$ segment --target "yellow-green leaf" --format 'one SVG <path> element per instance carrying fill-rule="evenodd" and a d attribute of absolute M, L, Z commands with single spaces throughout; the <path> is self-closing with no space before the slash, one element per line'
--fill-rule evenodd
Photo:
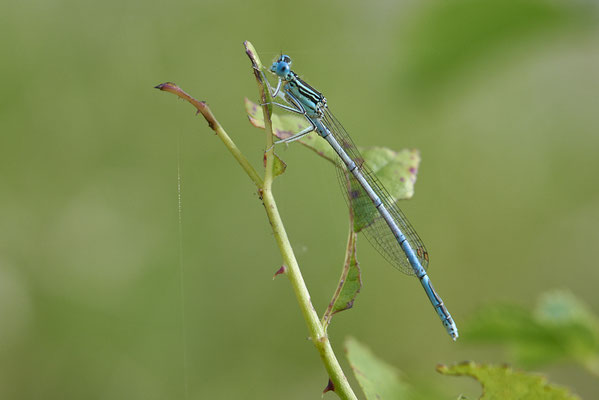
<path fill-rule="evenodd" d="M 519 400 L 523 399 L 530 400 L 580 400 L 579 397 L 571 393 L 568 389 L 548 383 L 545 377 L 538 375 L 512 369 L 511 367 L 503 365 L 502 366 L 479 364 L 472 362 L 467 362 L 449 366 L 439 365 L 436 370 L 444 375 L 453 376 L 470 376 L 477 380 L 483 387 L 483 394 L 479 400 Z"/>
<path fill-rule="evenodd" d="M 412 398 L 412 390 L 410 386 L 402 380 L 400 371 L 375 356 L 369 349 L 353 338 L 348 338 L 345 342 L 345 346 L 349 363 L 358 382 L 368 400 L 399 400 Z"/>

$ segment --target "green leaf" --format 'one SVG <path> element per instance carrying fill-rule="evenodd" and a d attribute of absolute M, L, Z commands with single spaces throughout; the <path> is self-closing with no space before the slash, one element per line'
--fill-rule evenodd
<path fill-rule="evenodd" d="M 480 364 L 470 362 L 466 362 L 450 366 L 439 365 L 436 370 L 444 375 L 455 376 L 470 376 L 477 380 L 483 387 L 483 395 L 479 398 L 482 400 L 510 400 L 514 399 L 539 400 L 579 400 L 579 398 L 570 392 L 568 389 L 548 383 L 546 379 L 542 376 L 537 375 L 515 370 L 507 366 L 500 366 Z"/>
<path fill-rule="evenodd" d="M 351 308 L 355 299 L 361 288 L 362 284 L 361 277 L 361 273 L 357 259 L 356 248 L 357 235 L 352 231 L 350 234 L 351 239 L 347 251 L 347 255 L 345 265 L 347 272 L 342 283 L 342 288 L 339 296 L 334 303 L 332 310 L 332 314 Z"/>
<path fill-rule="evenodd" d="M 394 201 L 411 198 L 414 193 L 414 185 L 416 181 L 418 169 L 421 160 L 419 151 L 414 149 L 404 149 L 398 152 L 382 147 L 372 147 L 361 151 L 362 156 L 366 160 L 368 165 L 392 197 Z"/>
<path fill-rule="evenodd" d="M 556 291 L 543 296 L 535 310 L 531 312 L 521 307 L 508 305 L 487 306 L 477 312 L 466 325 L 463 330 L 463 338 L 472 342 L 502 343 L 507 344 L 519 363 L 529 366 L 536 366 L 562 360 L 573 360 L 596 374 L 597 362 L 599 358 L 599 320 L 589 311 L 588 307 L 569 293 Z"/>
<path fill-rule="evenodd" d="M 332 299 L 323 317 L 323 321 L 326 327 L 330 323 L 332 316 L 337 313 L 352 308 L 356 297 L 362 286 L 361 273 L 357 257 L 356 250 L 357 234 L 352 230 L 350 230 L 348 240 L 344 265 L 337 289 L 334 294 Z"/>
<path fill-rule="evenodd" d="M 401 374 L 397 369 L 374 356 L 370 350 L 353 338 L 348 338 L 345 342 L 345 346 L 348 360 L 355 376 L 367 399 L 372 400 L 394 400 L 409 399 L 413 397 L 413 392 L 410 386 L 401 379 Z"/>
<path fill-rule="evenodd" d="M 394 201 L 411 198 L 414 193 L 414 185 L 416 181 L 420 158 L 419 151 L 414 149 L 405 149 L 397 151 L 382 147 L 359 148 L 363 158 L 379 180 L 387 190 Z M 281 115 L 275 113 L 271 116 L 274 135 L 280 139 L 285 139 L 300 131 L 309 125 L 303 116 L 287 112 Z M 329 144 L 313 131 L 298 142 L 336 165 L 338 157 Z M 261 107 L 246 98 L 245 107 L 251 124 L 258 128 L 264 129 L 264 120 Z"/>
<path fill-rule="evenodd" d="M 274 135 L 280 139 L 287 139 L 310 125 L 303 116 L 289 112 L 280 115 L 275 113 L 271 115 L 272 126 Z M 336 162 L 337 156 L 334 151 L 328 143 L 320 138 L 316 132 L 311 132 L 299 141 L 300 143 L 314 151 L 318 154 L 332 163 Z M 257 128 L 264 129 L 264 119 L 261 107 L 246 98 L 245 101 L 245 107 L 251 124 Z"/>
<path fill-rule="evenodd" d="M 279 156 L 275 154 L 274 153 L 273 165 L 273 169 L 274 175 L 275 177 L 280 175 L 284 173 L 286 169 L 287 166 L 285 162 L 281 160 Z M 266 165 L 266 153 L 265 153 L 263 159 L 263 163 L 265 167 Z"/>

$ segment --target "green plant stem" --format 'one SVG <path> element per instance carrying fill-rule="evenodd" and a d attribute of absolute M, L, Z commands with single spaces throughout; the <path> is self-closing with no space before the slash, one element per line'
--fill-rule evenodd
<path fill-rule="evenodd" d="M 264 206 L 285 264 L 288 268 L 286 273 L 291 283 L 303 316 L 310 332 L 311 339 L 318 351 L 328 373 L 330 379 L 333 383 L 335 393 L 342 399 L 357 399 L 347 380 L 335 355 L 327 335 L 312 304 L 309 292 L 306 286 L 278 210 L 272 191 L 274 154 L 272 125 L 270 117 L 271 105 L 270 93 L 267 89 L 264 69 L 251 43 L 247 40 L 244 44 L 248 55 L 253 65 L 263 109 L 267 148 L 265 177 L 262 192 Z"/>
<path fill-rule="evenodd" d="M 206 103 L 195 99 L 173 83 L 167 82 L 155 87 L 160 90 L 172 93 L 192 104 L 204 117 L 211 128 L 222 141 L 256 186 L 261 197 L 277 243 L 287 268 L 285 273 L 289 278 L 310 333 L 311 340 L 319 352 L 334 388 L 334 392 L 343 400 L 357 400 L 338 362 L 326 333 L 312 304 L 309 293 L 302 276 L 278 210 L 272 191 L 272 185 L 274 178 L 274 155 L 272 125 L 270 117 L 271 107 L 271 96 L 265 85 L 266 80 L 263 68 L 253 47 L 250 42 L 245 42 L 246 52 L 252 61 L 263 107 L 267 149 L 265 177 L 262 179 L 234 143 L 214 116 Z"/>

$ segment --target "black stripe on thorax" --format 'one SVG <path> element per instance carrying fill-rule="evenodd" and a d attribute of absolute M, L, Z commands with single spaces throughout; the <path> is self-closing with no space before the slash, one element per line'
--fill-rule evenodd
<path fill-rule="evenodd" d="M 297 89 L 299 93 L 307 98 L 315 104 L 320 103 L 325 97 L 319 92 L 307 83 L 301 79 L 296 75 L 294 77 L 294 82 L 297 86 Z"/>

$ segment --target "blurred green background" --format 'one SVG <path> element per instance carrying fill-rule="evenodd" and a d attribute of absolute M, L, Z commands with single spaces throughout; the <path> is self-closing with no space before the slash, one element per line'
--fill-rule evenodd
<path fill-rule="evenodd" d="M 422 158 L 414 199 L 400 204 L 431 251 L 431 278 L 459 325 L 482 304 L 505 300 L 531 307 L 540 293 L 557 288 L 570 290 L 598 312 L 599 204 L 599 28 L 596 3 L 581 1 L 504 0 L 275 2 L 271 1 L 136 1 L 8 0 L 0 16 L 1 73 L 0 124 L 0 398 L 7 399 L 209 399 L 318 399 L 327 379 L 286 279 L 270 279 L 282 262 L 255 188 L 202 118 L 187 104 L 152 87 L 170 80 L 209 104 L 223 126 L 256 168 L 262 168 L 263 134 L 248 124 L 242 98 L 257 99 L 257 88 L 241 42 L 251 40 L 266 64 L 283 51 L 293 57 L 295 70 L 327 96 L 331 108 L 359 145 L 420 149 Z M 469 380 L 444 377 L 435 372 L 435 364 L 459 361 L 512 362 L 499 348 L 451 343 L 417 281 L 395 271 L 362 239 L 358 250 L 365 284 L 353 310 L 336 316 L 328 332 L 341 359 L 343 338 L 353 335 L 407 374 L 408 381 L 436 386 L 450 399 L 462 392 L 476 398 L 481 389 Z M 275 196 L 318 312 L 324 311 L 336 284 L 346 240 L 347 212 L 329 164 L 297 144 L 276 149 L 289 168 L 275 183 Z M 588 399 L 599 393 L 599 382 L 575 365 L 559 364 L 539 371 Z M 181 233 L 179 224 L 177 182 L 180 164 L 182 192 Z"/>

